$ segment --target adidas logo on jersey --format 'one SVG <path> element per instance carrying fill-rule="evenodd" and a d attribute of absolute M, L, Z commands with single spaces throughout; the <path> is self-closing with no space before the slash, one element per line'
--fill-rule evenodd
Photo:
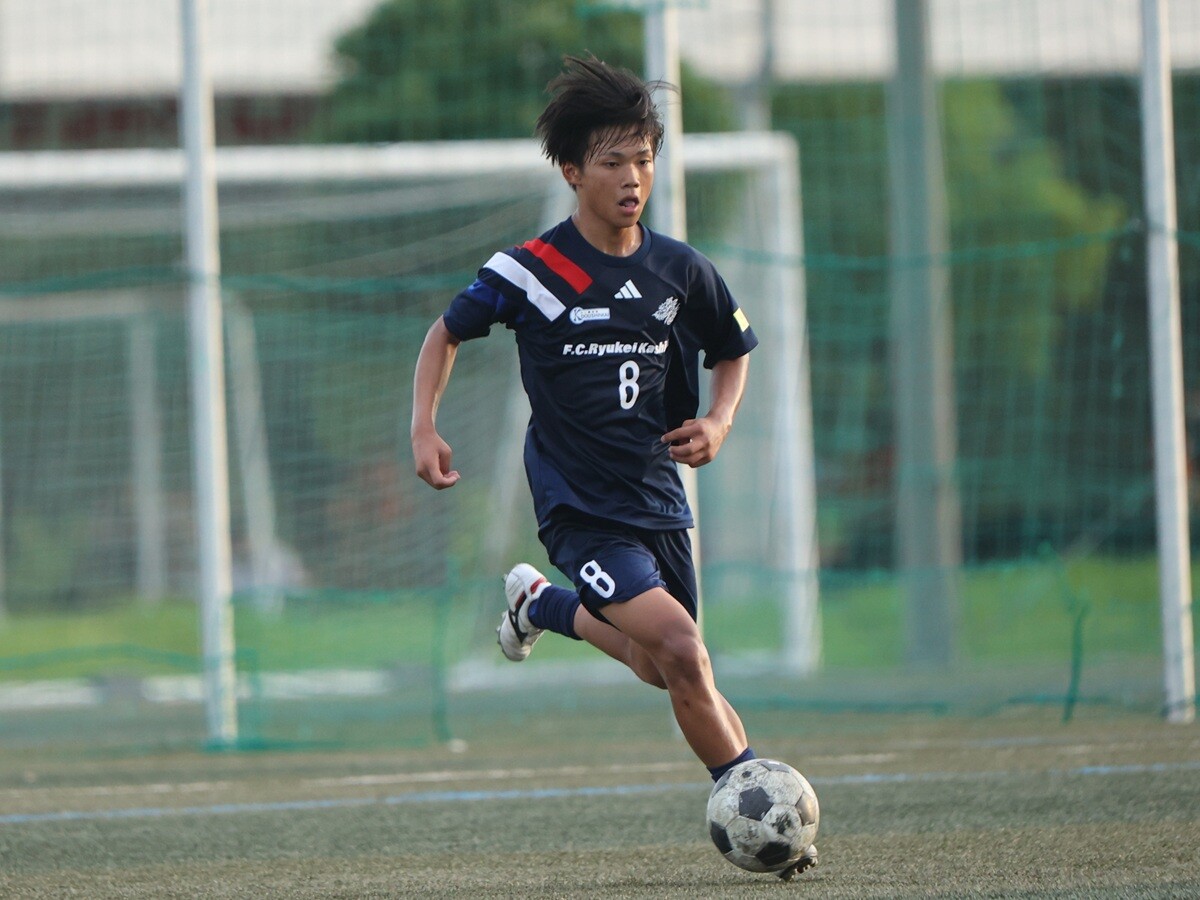
<path fill-rule="evenodd" d="M 627 280 L 620 290 L 613 295 L 615 299 L 639 299 L 643 296 L 631 280 Z"/>

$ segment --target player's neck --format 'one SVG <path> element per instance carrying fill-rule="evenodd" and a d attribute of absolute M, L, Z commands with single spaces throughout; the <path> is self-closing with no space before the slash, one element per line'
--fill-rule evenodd
<path fill-rule="evenodd" d="M 630 226 L 616 227 L 595 217 L 584 215 L 578 209 L 572 216 L 572 220 L 580 234 L 587 242 L 601 252 L 612 256 L 623 257 L 630 256 L 641 247 L 643 240 L 643 232 L 639 223 L 635 222 Z"/>

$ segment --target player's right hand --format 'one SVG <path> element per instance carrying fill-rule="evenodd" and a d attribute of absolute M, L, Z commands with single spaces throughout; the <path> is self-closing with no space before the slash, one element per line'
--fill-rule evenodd
<path fill-rule="evenodd" d="M 418 434 L 412 437 L 412 446 L 417 475 L 433 488 L 440 490 L 452 487 L 460 479 L 460 473 L 450 468 L 452 455 L 451 447 L 435 432 Z"/>

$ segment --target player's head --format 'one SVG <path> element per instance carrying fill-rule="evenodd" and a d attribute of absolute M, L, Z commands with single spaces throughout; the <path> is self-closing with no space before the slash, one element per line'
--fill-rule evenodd
<path fill-rule="evenodd" d="M 653 91 L 666 85 L 660 82 L 647 83 L 630 71 L 609 65 L 589 54 L 585 57 L 565 56 L 564 70 L 546 86 L 552 98 L 536 123 L 536 133 L 541 140 L 544 153 L 556 166 L 571 164 L 580 167 L 607 148 L 631 136 L 645 140 L 656 155 L 659 151 L 663 137 L 663 126 L 653 99 Z"/>

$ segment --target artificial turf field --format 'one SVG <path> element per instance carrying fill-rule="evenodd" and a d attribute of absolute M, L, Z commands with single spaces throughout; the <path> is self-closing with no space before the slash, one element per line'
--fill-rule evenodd
<path fill-rule="evenodd" d="M 1172 726 L 1151 715 L 1085 709 L 1066 725 L 1049 710 L 1013 710 L 983 718 L 815 713 L 757 713 L 746 717 L 760 753 L 787 759 L 807 774 L 821 798 L 820 867 L 790 883 L 737 870 L 717 855 L 703 825 L 708 778 L 658 711 L 630 710 L 613 729 L 596 716 L 575 732 L 570 714 L 526 719 L 509 728 L 500 717 L 475 727 L 466 747 L 355 751 L 104 753 L 27 748 L 0 752 L 0 897 L 177 898 L 560 897 L 564 898 L 877 897 L 1200 897 L 1200 725 Z"/>

